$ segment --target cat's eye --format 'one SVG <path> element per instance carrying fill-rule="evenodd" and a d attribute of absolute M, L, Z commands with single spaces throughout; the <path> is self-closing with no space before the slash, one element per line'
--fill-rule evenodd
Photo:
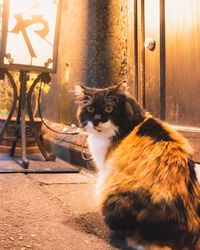
<path fill-rule="evenodd" d="M 105 108 L 105 112 L 107 113 L 111 113 L 113 111 L 113 107 L 109 105 L 108 104 Z"/>
<path fill-rule="evenodd" d="M 94 111 L 94 107 L 90 106 L 89 107 L 88 105 L 87 110 L 89 113 L 93 113 Z"/>

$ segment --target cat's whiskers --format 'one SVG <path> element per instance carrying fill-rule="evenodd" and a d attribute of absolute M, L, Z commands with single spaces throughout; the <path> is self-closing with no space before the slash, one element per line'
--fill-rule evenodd
<path fill-rule="evenodd" d="M 105 94 L 104 97 L 106 99 L 109 92 L 109 89 L 108 88 Z"/>
<path fill-rule="evenodd" d="M 85 106 L 91 105 L 93 102 L 95 98 L 95 95 L 99 95 L 103 97 L 104 99 L 106 104 L 108 105 L 115 106 L 118 101 L 119 101 L 117 97 L 114 95 L 109 95 L 109 88 L 106 92 L 104 91 L 95 90 L 92 92 L 88 94 L 85 94 L 83 100 L 81 97 L 79 100 L 79 104 L 81 104 Z"/>
<path fill-rule="evenodd" d="M 85 97 L 88 97 L 91 102 L 94 100 L 96 94 L 101 95 L 104 99 L 106 103 L 110 103 L 112 105 L 116 105 L 117 101 L 118 103 L 118 98 L 114 95 L 109 95 L 108 97 L 109 92 L 109 88 L 106 92 L 106 93 L 103 92 L 98 90 L 94 90 L 92 93 L 92 96 L 85 95 L 87 96 Z"/>
<path fill-rule="evenodd" d="M 113 102 L 114 104 L 118 102 L 119 101 L 117 97 L 113 95 L 111 95 L 107 97 L 106 100 L 108 102 Z"/>
<path fill-rule="evenodd" d="M 88 121 L 85 121 L 80 124 L 82 129 L 83 128 L 88 124 Z"/>
<path fill-rule="evenodd" d="M 86 105 L 90 105 L 93 101 L 93 98 L 91 96 L 87 95 L 83 98 L 85 99 L 80 100 L 80 104 Z"/>
<path fill-rule="evenodd" d="M 117 141 L 119 140 L 119 135 L 116 131 L 116 135 L 114 137 L 116 142 Z"/>
<path fill-rule="evenodd" d="M 93 128 L 95 129 L 95 130 L 99 132 L 102 132 L 102 128 L 98 126 L 97 126 Z"/>

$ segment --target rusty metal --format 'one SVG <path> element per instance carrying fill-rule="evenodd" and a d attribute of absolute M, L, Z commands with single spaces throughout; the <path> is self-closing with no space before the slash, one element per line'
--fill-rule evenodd
<path fill-rule="evenodd" d="M 55 157 L 56 158 L 54 154 L 49 154 L 47 153 L 43 144 L 40 138 L 40 137 L 37 132 L 35 125 L 32 109 L 31 100 L 32 95 L 35 87 L 36 87 L 37 83 L 41 81 L 47 83 L 49 83 L 51 79 L 48 73 L 41 73 L 34 81 L 29 90 L 27 96 L 27 108 L 29 116 L 30 122 L 31 127 L 35 138 L 41 152 L 44 157 L 47 161 L 55 161 Z"/>
<path fill-rule="evenodd" d="M 28 138 L 27 138 L 26 129 L 31 130 L 37 144 L 42 154 L 46 161 L 55 161 L 56 157 L 54 154 L 48 154 L 45 149 L 44 145 L 41 140 L 41 136 L 37 132 L 32 110 L 31 100 L 34 89 L 38 82 L 41 81 L 46 83 L 50 82 L 51 79 L 48 73 L 42 73 L 37 76 L 33 83 L 28 91 L 26 86 L 29 79 L 29 71 L 20 71 L 20 75 L 19 79 L 20 83 L 20 93 L 18 97 L 16 84 L 10 72 L 6 69 L 0 69 L 0 75 L 2 80 L 7 76 L 10 82 L 13 89 L 13 100 L 11 108 L 7 119 L 3 126 L 2 130 L 0 132 L 0 141 L 9 139 L 5 135 L 10 126 L 11 120 L 14 114 L 15 108 L 17 107 L 17 113 L 15 131 L 15 137 L 11 139 L 13 140 L 10 153 L 11 156 L 14 156 L 16 146 L 19 141 L 21 144 L 21 165 L 25 168 L 27 168 L 29 164 L 26 154 L 26 147 L 27 147 L 26 143 Z M 29 119 L 29 126 L 26 125 L 25 117 L 27 112 Z"/>

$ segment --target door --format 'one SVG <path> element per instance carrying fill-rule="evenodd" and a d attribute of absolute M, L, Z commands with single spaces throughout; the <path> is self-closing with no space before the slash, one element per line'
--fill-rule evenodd
<path fill-rule="evenodd" d="M 151 112 L 155 116 L 165 120 L 171 124 L 188 138 L 195 150 L 195 160 L 200 162 L 200 61 L 200 1 L 198 0 L 142 0 L 137 0 L 135 6 L 137 14 L 137 22 L 134 23 L 137 25 L 137 50 L 134 52 L 137 54 L 136 73 L 137 78 L 136 85 L 137 92 L 139 102 L 143 105 L 146 110 Z"/>

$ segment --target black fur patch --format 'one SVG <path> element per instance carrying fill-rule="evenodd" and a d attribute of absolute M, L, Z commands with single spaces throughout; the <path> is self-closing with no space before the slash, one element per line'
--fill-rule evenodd
<path fill-rule="evenodd" d="M 136 228 L 136 218 L 139 212 L 143 210 L 147 207 L 150 202 L 150 197 L 148 193 L 143 189 L 141 189 L 137 191 L 139 192 L 131 192 L 133 193 L 125 192 L 119 192 L 115 194 L 109 196 L 103 207 L 103 214 L 105 217 L 105 221 L 114 232 L 120 233 L 122 230 L 126 236 L 129 232 L 133 232 Z"/>
<path fill-rule="evenodd" d="M 142 125 L 139 129 L 137 133 L 138 136 L 148 136 L 152 138 L 156 141 L 173 141 L 173 140 L 170 136 L 168 132 L 163 128 L 161 124 L 154 119 L 153 118 L 149 118 L 146 122 L 142 124 Z"/>
<path fill-rule="evenodd" d="M 115 194 L 110 195 L 107 200 L 104 204 L 103 209 L 103 214 L 106 222 L 110 228 L 114 232 L 122 237 L 126 237 L 133 234 L 135 232 L 139 233 L 143 240 L 153 243 L 158 242 L 156 243 L 163 244 L 167 242 L 171 242 L 178 245 L 182 245 L 182 240 L 188 234 L 187 219 L 186 211 L 182 199 L 179 197 L 175 198 L 172 203 L 168 203 L 162 199 L 159 203 L 154 203 L 152 202 L 150 193 L 144 189 L 139 189 L 134 192 L 119 192 Z M 177 242 L 179 238 L 181 242 Z"/>
<path fill-rule="evenodd" d="M 135 126 L 142 122 L 144 119 L 144 112 L 141 108 L 137 103 L 136 101 L 129 97 L 123 94 L 119 94 L 118 96 L 117 94 L 118 101 L 115 110 L 110 115 L 110 119 L 113 123 L 118 129 L 118 131 L 117 135 L 112 138 L 113 139 L 113 143 L 120 140 L 126 136 L 133 130 Z"/>

